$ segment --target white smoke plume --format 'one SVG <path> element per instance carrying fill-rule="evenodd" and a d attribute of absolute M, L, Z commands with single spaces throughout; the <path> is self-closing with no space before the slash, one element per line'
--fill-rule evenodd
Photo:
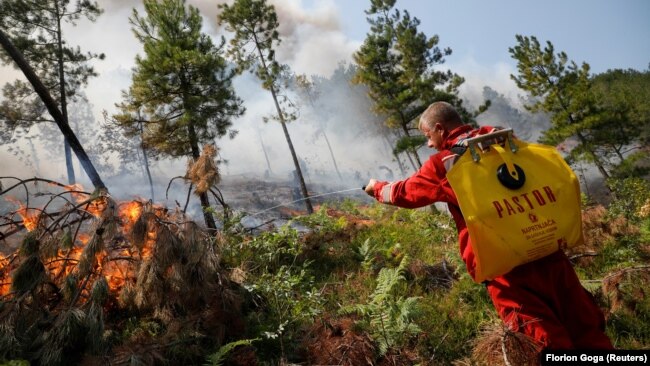
<path fill-rule="evenodd" d="M 359 187 L 369 178 L 398 179 L 402 177 L 386 143 L 382 139 L 368 131 L 368 123 L 374 118 L 370 107 L 360 106 L 357 98 L 350 97 L 350 85 L 341 79 L 336 90 L 333 86 L 318 97 L 336 107 L 326 111 L 302 103 L 298 119 L 288 126 L 295 149 L 308 168 L 306 179 L 308 185 L 329 182 L 343 188 Z M 102 111 L 112 114 L 116 112 L 115 104 L 121 102 L 121 92 L 131 85 L 131 73 L 136 55 L 142 53 L 142 47 L 134 37 L 128 20 L 134 7 L 142 14 L 142 2 L 138 0 L 99 0 L 99 5 L 106 11 L 93 23 L 80 21 L 77 27 L 66 27 L 66 37 L 70 45 L 79 45 L 82 50 L 106 53 L 106 60 L 92 62 L 99 76 L 90 80 L 85 92 L 94 109 L 95 121 L 87 121 L 90 126 L 103 121 Z M 310 9 L 300 0 L 271 0 L 278 14 L 281 43 L 277 53 L 278 60 L 288 65 L 295 73 L 329 78 L 341 62 L 350 62 L 354 51 L 360 46 L 360 41 L 351 39 L 343 32 L 339 16 L 342 11 L 332 0 L 319 1 Z M 220 157 L 229 163 L 220 166 L 224 175 L 242 175 L 290 181 L 293 163 L 280 125 L 274 121 L 263 123 L 264 119 L 273 115 L 275 111 L 270 93 L 262 89 L 253 75 L 246 73 L 236 78 L 234 85 L 237 93 L 243 100 L 247 110 L 245 115 L 233 122 L 233 128 L 240 132 L 234 139 L 224 138 L 216 142 L 220 149 Z M 457 70 L 453 64 L 442 65 L 466 77 L 467 81 L 463 90 L 472 105 L 482 103 L 480 92 L 486 83 L 500 90 L 513 90 L 512 85 L 503 81 L 511 71 L 504 65 L 497 66 L 496 70 L 478 66 L 475 62 L 460 63 Z M 0 149 L 7 159 L 0 159 L 0 173 L 25 177 L 37 175 L 63 181 L 64 163 L 62 159 L 39 165 L 40 170 L 25 165 Z M 221 36 L 229 37 L 217 24 L 218 4 L 224 1 L 204 0 L 187 0 L 188 4 L 196 6 L 202 14 L 205 31 L 217 42 Z M 157 185 L 157 197 L 164 197 L 165 189 L 170 178 L 185 174 L 186 160 L 165 160 L 154 165 L 153 172 Z M 145 176 L 104 177 L 113 194 L 135 194 L 147 196 L 148 189 Z M 339 179 L 334 169 L 329 150 L 319 128 L 326 132 L 343 178 Z M 21 74 L 16 71 L 6 72 L 4 68 L 0 74 L 1 84 L 14 79 Z M 174 184 L 171 200 L 184 201 L 185 190 Z M 42 161 L 48 155 L 43 151 L 38 151 Z M 37 135 L 39 129 L 35 128 L 29 134 Z M 81 181 L 85 179 L 82 173 L 77 173 Z M 493 75 L 486 79 L 479 75 Z"/>

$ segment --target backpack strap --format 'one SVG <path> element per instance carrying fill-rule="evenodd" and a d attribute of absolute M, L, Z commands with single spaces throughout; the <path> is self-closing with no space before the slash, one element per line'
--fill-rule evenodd
<path fill-rule="evenodd" d="M 448 172 L 453 166 L 460 156 L 462 156 L 468 148 L 468 140 L 470 140 L 470 133 L 465 133 L 460 135 L 453 146 L 449 150 L 452 154 L 447 156 L 442 159 L 446 172 Z M 488 132 L 485 134 L 490 134 L 503 129 L 503 127 L 495 126 Z"/>
<path fill-rule="evenodd" d="M 452 154 L 449 155 L 443 158 L 442 161 L 446 171 L 447 172 L 452 168 L 455 163 L 465 152 L 467 148 L 466 140 L 468 139 L 468 133 L 467 136 L 464 136 L 458 139 L 456 142 L 449 150 Z"/>

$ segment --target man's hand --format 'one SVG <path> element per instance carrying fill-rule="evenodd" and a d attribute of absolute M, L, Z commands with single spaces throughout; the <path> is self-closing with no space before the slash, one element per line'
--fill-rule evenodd
<path fill-rule="evenodd" d="M 366 184 L 364 189 L 367 194 L 373 197 L 374 197 L 374 186 L 377 181 L 376 179 L 370 179 L 368 183 Z"/>

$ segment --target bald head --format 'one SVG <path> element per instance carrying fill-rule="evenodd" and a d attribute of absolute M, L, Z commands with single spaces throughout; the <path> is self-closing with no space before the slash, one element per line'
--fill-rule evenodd
<path fill-rule="evenodd" d="M 446 102 L 434 102 L 424 111 L 420 118 L 419 125 L 420 130 L 424 127 L 428 129 L 433 129 L 438 122 L 445 130 L 450 131 L 464 124 L 459 114 L 453 106 Z"/>

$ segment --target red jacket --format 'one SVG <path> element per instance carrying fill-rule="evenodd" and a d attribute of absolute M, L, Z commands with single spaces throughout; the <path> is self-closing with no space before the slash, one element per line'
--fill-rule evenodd
<path fill-rule="evenodd" d="M 538 341 L 544 348 L 555 349 L 612 349 L 612 345 L 604 330 L 605 321 L 602 313 L 591 296 L 582 286 L 566 255 L 561 250 L 544 258 L 517 267 L 510 272 L 486 283 L 487 290 L 500 317 L 511 329 L 520 331 Z M 450 132 L 443 142 L 443 149 L 430 157 L 420 170 L 405 180 L 390 183 L 386 182 L 377 182 L 374 187 L 375 198 L 381 202 L 407 208 L 417 208 L 437 202 L 447 202 L 458 229 L 460 253 L 470 275 L 474 278 L 476 264 L 467 227 L 460 210 L 456 196 L 447 180 L 445 166 L 455 156 L 450 150 L 459 139 L 493 132 L 494 127 L 484 127 L 474 130 L 469 126 L 462 126 Z"/>
<path fill-rule="evenodd" d="M 406 208 L 414 208 L 423 207 L 438 202 L 447 202 L 458 231 L 460 253 L 470 275 L 474 278 L 476 262 L 474 254 L 471 247 L 469 233 L 464 219 L 461 213 L 456 196 L 446 177 L 445 161 L 455 156 L 450 150 L 458 140 L 492 132 L 496 129 L 490 126 L 485 126 L 475 130 L 467 124 L 451 131 L 443 142 L 443 149 L 429 158 L 418 171 L 408 178 L 401 181 L 391 182 L 377 182 L 374 186 L 374 196 L 380 202 Z"/>

